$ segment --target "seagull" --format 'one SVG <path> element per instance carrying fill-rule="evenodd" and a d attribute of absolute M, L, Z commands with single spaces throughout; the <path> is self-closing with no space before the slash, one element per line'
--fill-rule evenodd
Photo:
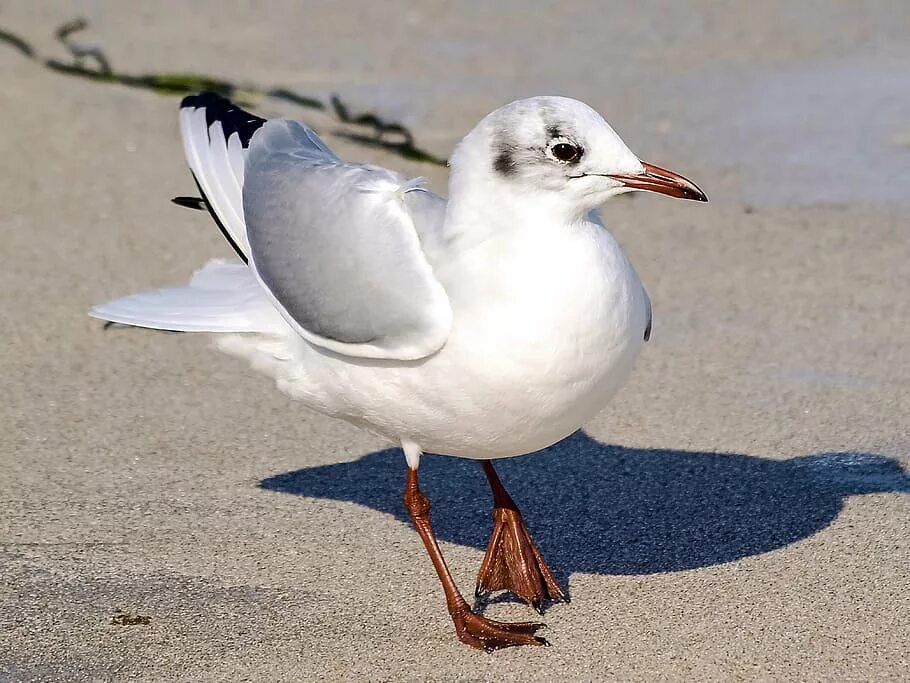
<path fill-rule="evenodd" d="M 179 116 L 185 156 L 201 197 L 175 198 L 180 205 L 208 210 L 238 259 L 209 261 L 183 286 L 130 295 L 92 308 L 90 315 L 112 323 L 164 330 L 215 334 L 217 347 L 274 379 L 279 390 L 317 411 L 340 418 L 400 444 L 407 463 L 403 501 L 439 577 L 457 637 L 467 645 L 486 650 L 522 645 L 546 645 L 537 622 L 510 623 L 485 618 L 466 601 L 449 572 L 430 520 L 430 503 L 418 485 L 418 465 L 424 452 L 479 460 L 493 497 L 493 531 L 476 580 L 475 595 L 481 601 L 494 591 L 509 590 L 542 614 L 545 603 L 568 601 L 494 468 L 493 460 L 531 453 L 566 438 L 596 414 L 623 384 L 651 331 L 651 303 L 637 273 L 596 212 L 607 199 L 636 189 L 704 203 L 705 193 L 681 175 L 638 159 L 597 111 L 574 99 L 544 95 L 512 102 L 488 114 L 459 142 L 450 159 L 449 201 L 426 189 L 424 182 L 375 165 L 341 161 L 308 126 L 290 119 L 262 119 L 217 94 L 204 93 L 183 98 Z"/>

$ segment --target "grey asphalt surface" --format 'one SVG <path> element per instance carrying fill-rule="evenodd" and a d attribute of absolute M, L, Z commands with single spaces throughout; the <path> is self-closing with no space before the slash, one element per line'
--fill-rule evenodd
<path fill-rule="evenodd" d="M 230 254 L 206 216 L 170 205 L 170 196 L 193 193 L 177 134 L 175 97 L 56 74 L 0 43 L 0 178 L 4 349 L 0 362 L 0 681 L 569 680 L 909 680 L 910 654 L 910 89 L 895 87 L 909 62 L 910 6 L 904 2 L 753 2 L 734 11 L 709 2 L 549 3 L 372 3 L 215 2 L 142 4 L 100 1 L 4 3 L 0 26 L 32 41 L 40 53 L 65 58 L 52 30 L 81 11 L 93 24 L 78 40 L 101 45 L 117 69 L 130 73 L 190 71 L 325 96 L 336 91 L 355 107 L 405 121 L 421 144 L 442 157 L 483 114 L 516 97 L 547 93 L 576 96 L 603 112 L 640 157 L 692 176 L 712 198 L 707 206 L 643 196 L 615 201 L 604 209 L 605 220 L 630 254 L 654 300 L 654 334 L 625 390 L 580 434 L 540 455 L 511 460 L 500 471 L 573 603 L 547 610 L 549 648 L 475 652 L 455 641 L 434 573 L 399 501 L 405 462 L 380 439 L 296 405 L 240 362 L 216 353 L 206 337 L 108 329 L 85 315 L 91 304 L 151 287 L 180 283 L 209 258 Z M 427 456 L 421 468 L 446 556 L 463 591 L 470 592 L 489 531 L 489 496 L 475 463 Z M 257 107 L 263 115 L 294 114 L 314 124 L 341 154 L 425 176 L 444 193 L 447 172 L 340 138 L 329 119 L 268 99 Z M 524 605 L 500 601 L 486 614 L 513 620 L 533 617 Z M 150 617 L 148 625 L 112 625 L 117 608 Z"/>

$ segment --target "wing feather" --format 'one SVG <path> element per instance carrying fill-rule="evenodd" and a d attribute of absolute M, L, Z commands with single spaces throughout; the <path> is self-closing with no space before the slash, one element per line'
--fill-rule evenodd
<path fill-rule="evenodd" d="M 225 98 L 211 92 L 185 97 L 181 104 L 179 120 L 185 155 L 190 168 L 209 209 L 222 232 L 241 257 L 246 260 L 248 247 L 242 209 L 243 168 L 248 146 L 253 134 L 266 121 L 241 109 Z"/>
<path fill-rule="evenodd" d="M 241 194 L 240 206 L 242 211 L 242 188 L 244 177 L 244 167 L 246 155 L 245 151 L 240 140 L 239 134 L 235 132 L 230 135 L 227 142 L 228 156 L 232 171 L 238 186 L 238 190 Z"/>
<path fill-rule="evenodd" d="M 233 236 L 235 229 L 242 237 L 245 232 L 245 227 L 242 215 L 242 201 L 241 186 L 234 174 L 228 155 L 227 141 L 220 121 L 215 121 L 209 128 L 209 162 L 208 171 L 212 186 L 214 195 L 219 198 L 219 208 L 223 211 L 225 223 L 230 226 Z"/>
<path fill-rule="evenodd" d="M 435 353 L 446 342 L 453 318 L 448 297 L 434 275 L 420 244 L 419 234 L 428 227 L 415 225 L 415 220 L 440 220 L 442 211 L 414 212 L 405 198 L 409 192 L 428 192 L 404 176 L 378 167 L 341 163 L 311 130 L 293 121 L 271 120 L 253 135 L 244 171 L 243 206 L 252 268 L 285 319 L 308 341 L 327 350 L 356 357 L 413 360 Z M 438 198 L 432 205 L 438 209 L 445 204 Z"/>

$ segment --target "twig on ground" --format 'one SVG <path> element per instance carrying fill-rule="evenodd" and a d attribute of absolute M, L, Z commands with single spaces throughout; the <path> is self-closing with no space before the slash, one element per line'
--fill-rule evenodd
<path fill-rule="evenodd" d="M 181 96 L 206 91 L 214 92 L 234 100 L 244 106 L 253 106 L 258 98 L 273 98 L 307 109 L 329 112 L 341 123 L 349 127 L 370 129 L 372 135 L 346 130 L 334 131 L 335 135 L 365 146 L 383 149 L 409 160 L 446 166 L 446 161 L 416 146 L 412 132 L 402 124 L 384 120 L 375 113 L 367 112 L 352 115 L 347 107 L 337 95 L 332 95 L 328 104 L 316 98 L 299 94 L 286 87 L 265 88 L 193 73 L 169 73 L 129 74 L 114 70 L 109 59 L 100 47 L 73 41 L 72 35 L 88 28 L 89 24 L 84 18 L 77 18 L 58 27 L 54 35 L 66 49 L 71 59 L 69 62 L 38 55 L 30 44 L 13 33 L 0 29 L 0 42 L 10 45 L 25 56 L 60 74 L 78 77 L 97 82 L 115 84 L 148 90 L 162 95 Z M 92 67 L 86 63 L 88 57 L 95 62 Z"/>

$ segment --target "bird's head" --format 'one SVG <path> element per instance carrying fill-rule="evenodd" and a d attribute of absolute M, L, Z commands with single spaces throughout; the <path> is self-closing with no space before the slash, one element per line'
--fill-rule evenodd
<path fill-rule="evenodd" d="M 586 212 L 597 207 L 612 196 L 636 190 L 650 191 L 678 198 L 707 201 L 705 194 L 693 183 L 679 174 L 642 161 L 630 150 L 600 114 L 582 102 L 565 97 L 543 96 L 515 101 L 493 112 L 483 119 L 458 147 L 451 161 L 454 176 L 462 172 L 475 174 L 480 170 L 500 188 L 510 188 L 522 193 L 549 194 L 552 201 Z"/>

